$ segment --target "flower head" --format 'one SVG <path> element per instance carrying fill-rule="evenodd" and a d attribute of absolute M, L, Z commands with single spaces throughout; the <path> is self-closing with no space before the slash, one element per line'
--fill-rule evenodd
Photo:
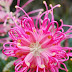
<path fill-rule="evenodd" d="M 63 62 L 68 60 L 70 55 L 71 57 L 72 55 L 72 53 L 70 52 L 72 49 L 72 48 L 67 47 L 63 47 L 60 45 L 61 41 L 62 41 L 68 38 L 71 38 L 72 35 L 70 34 L 72 31 L 71 32 L 72 26 L 63 24 L 63 22 L 64 21 L 60 20 L 61 24 L 61 26 L 59 26 L 58 22 L 54 20 L 53 9 L 57 7 L 60 7 L 60 4 L 53 6 L 50 4 L 51 9 L 49 11 L 46 3 L 44 0 L 43 4 L 44 3 L 46 7 L 46 11 L 41 14 L 41 12 L 39 13 L 37 19 L 36 17 L 36 21 L 35 25 L 34 22 L 32 18 L 30 17 L 29 16 L 24 10 L 24 14 L 25 13 L 27 17 L 23 17 L 21 21 L 21 25 L 20 26 L 16 25 L 16 27 L 15 27 L 11 29 L 10 28 L 9 35 L 13 41 L 14 42 L 9 42 L 4 44 L 4 46 L 3 53 L 8 56 L 11 56 L 19 58 L 14 62 L 15 67 L 15 71 L 18 72 L 27 72 L 29 70 L 31 72 L 36 72 L 34 71 L 39 72 L 37 71 L 42 72 L 58 72 L 59 68 L 60 69 L 67 71 L 68 71 L 65 64 Z M 63 27 L 69 27 L 69 29 L 65 32 L 64 33 Z M 65 68 L 61 68 L 61 64 L 64 65 Z M 50 14 L 51 14 L 51 19 L 47 16 Z M 19 8 L 18 5 L 17 7 Z M 43 19 L 41 18 L 44 17 Z"/>
<path fill-rule="evenodd" d="M 5 39 L 6 41 L 7 39 L 9 40 L 7 37 L 5 38 L 5 35 L 7 35 L 8 32 L 10 28 L 11 28 L 15 26 L 15 24 L 17 24 L 17 23 L 19 24 L 18 22 L 20 22 L 20 20 L 21 20 L 22 16 L 19 13 L 21 10 L 20 9 L 16 9 L 16 11 L 15 12 L 10 12 L 10 6 L 13 0 L 0 0 L 0 35 L 2 38 L 1 40 L 3 40 L 3 41 L 0 41 L 0 44 L 3 43 L 3 41 L 5 42 L 4 40 Z M 32 13 L 36 13 L 36 12 L 42 11 L 43 9 L 37 9 L 37 10 L 33 10 L 33 11 L 28 12 L 28 15 L 32 14 Z M 33 0 L 28 0 L 24 5 L 23 4 L 21 8 L 25 8 L 29 3 L 31 3 Z M 20 0 L 17 0 L 17 6 L 19 6 L 20 3 Z M 23 16 L 24 17 L 24 15 Z M 36 16 L 35 16 L 36 17 Z M 4 39 L 3 39 L 4 38 Z M 7 39 L 6 38 L 7 38 Z"/>

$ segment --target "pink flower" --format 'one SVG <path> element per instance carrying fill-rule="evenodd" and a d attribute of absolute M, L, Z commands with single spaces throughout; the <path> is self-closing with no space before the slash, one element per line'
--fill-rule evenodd
<path fill-rule="evenodd" d="M 14 23 L 13 18 L 14 20 L 13 16 L 15 16 L 16 23 L 18 21 L 19 22 L 21 20 L 22 16 L 21 17 L 19 13 L 21 10 L 20 9 L 16 9 L 16 11 L 14 12 L 10 12 L 10 8 L 9 5 L 7 9 L 7 6 L 4 6 L 10 4 L 10 6 L 13 0 L 1 0 L 0 3 L 0 22 L 3 22 L 3 25 L 0 25 L 0 27 L 3 26 L 1 27 L 6 27 L 4 26 L 8 27 L 5 25 L 9 25 L 9 29 L 10 27 L 14 27 Z M 28 0 L 24 5 L 23 4 L 21 8 L 25 8 L 28 4 L 32 2 L 34 0 Z M 40 11 L 43 11 L 43 9 L 36 9 L 38 10 L 34 10 L 30 12 L 28 12 L 29 15 Z M 20 0 L 17 0 L 17 6 L 19 6 L 20 2 Z M 6 32 L 8 32 L 8 30 L 6 30 L 4 28 L 1 29 L 4 29 Z M 1 32 L 2 31 L 0 28 L 0 30 L 1 33 L 0 34 L 2 34 L 3 32 Z M 4 4 L 4 5 L 3 6 L 3 4 Z"/>
<path fill-rule="evenodd" d="M 9 35 L 14 42 L 9 42 L 4 44 L 4 46 L 3 53 L 9 57 L 10 56 L 19 58 L 14 62 L 15 68 L 15 72 L 27 72 L 29 69 L 29 72 L 36 72 L 34 71 L 39 72 L 37 71 L 42 72 L 58 72 L 60 68 L 61 69 L 66 71 L 66 72 L 68 71 L 66 66 L 63 62 L 68 60 L 70 55 L 71 57 L 72 55 L 71 51 L 72 49 L 72 48 L 67 47 L 63 47 L 59 44 L 64 40 L 72 37 L 72 35 L 70 34 L 72 31 L 72 26 L 63 24 L 63 22 L 64 21 L 60 20 L 61 22 L 61 26 L 59 26 L 58 22 L 54 20 L 53 9 L 57 7 L 61 7 L 60 6 L 59 4 L 53 7 L 50 3 L 50 5 L 51 9 L 49 10 L 48 10 L 46 2 L 44 0 L 44 3 L 46 7 L 46 11 L 41 14 L 42 13 L 39 13 L 35 24 L 34 23 L 33 19 L 30 17 L 28 15 L 24 10 L 24 14 L 25 13 L 27 17 L 23 17 L 23 19 L 21 21 L 21 26 L 16 25 L 16 27 L 10 29 L 9 34 Z M 65 33 L 63 29 L 63 28 L 64 26 L 69 28 Z M 51 21 L 48 16 L 50 12 L 51 16 Z M 62 68 L 61 65 L 64 65 L 65 68 Z M 16 8 L 21 8 L 17 6 L 16 6 Z M 42 20 L 43 15 L 44 17 Z"/>
<path fill-rule="evenodd" d="M 4 36 L 7 35 L 8 30 L 9 31 L 10 28 L 14 27 L 16 25 L 14 24 L 14 19 L 15 19 L 15 22 L 19 22 L 21 20 L 22 16 L 20 16 L 19 12 L 22 11 L 20 9 L 16 9 L 16 11 L 15 12 L 10 12 L 10 6 L 13 0 L 0 0 L 0 22 L 1 24 L 0 24 L 0 36 L 3 37 L 3 38 L 1 39 L 2 41 L 0 41 L 0 44 L 5 42 L 4 39 L 8 41 L 9 39 L 8 39 L 8 36 L 7 39 Z M 21 8 L 25 8 L 29 3 L 31 3 L 33 0 L 28 0 Z M 35 13 L 43 10 L 43 9 L 38 9 L 30 12 L 28 12 L 29 15 L 33 13 Z M 19 6 L 20 3 L 20 0 L 17 0 L 17 6 Z M 16 16 L 13 18 L 13 16 Z M 2 47 L 0 47 L 1 49 Z M 3 39 L 3 38 L 5 38 Z M 35 16 L 36 17 L 36 16 Z M 18 23 L 19 24 L 19 23 Z M 8 39 L 8 40 L 7 39 Z M 4 42 L 3 42 L 4 41 Z"/>

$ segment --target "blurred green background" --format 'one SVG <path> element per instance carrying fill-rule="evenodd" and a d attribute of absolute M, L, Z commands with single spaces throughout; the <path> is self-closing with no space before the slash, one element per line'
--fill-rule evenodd
<path fill-rule="evenodd" d="M 54 11 L 55 21 L 56 19 L 59 23 L 60 24 L 59 20 L 62 19 L 64 23 L 64 24 L 68 24 L 72 25 L 72 0 L 45 0 L 47 3 L 49 7 L 49 4 L 52 4 L 53 6 L 57 4 L 61 4 L 61 7 L 59 8 L 55 8 Z M 15 72 L 14 70 L 13 61 L 14 60 L 17 58 L 10 57 L 6 60 L 2 59 L 1 55 L 2 51 L 1 49 L 0 51 L 0 72 Z M 46 9 L 43 3 L 43 0 L 34 0 L 34 1 L 25 7 L 24 10 L 27 12 L 37 9 L 42 8 L 45 10 Z M 66 62 L 65 63 L 68 69 L 68 72 L 72 72 L 72 61 L 69 60 Z M 13 0 L 13 2 L 10 8 L 10 9 L 13 13 L 15 10 L 15 5 L 17 4 L 17 0 Z M 67 41 L 69 45 L 69 47 L 72 47 L 72 39 L 71 39 L 67 40 Z M 21 0 L 20 2 L 20 6 L 21 6 L 28 1 L 26 0 Z M 63 41 L 62 44 L 62 46 L 65 46 L 65 41 Z M 60 70 L 59 72 L 66 72 L 61 70 Z M 12 66 L 8 69 L 7 69 L 9 66 Z M 5 71 L 5 68 L 8 70 Z M 68 28 L 64 28 L 65 30 Z M 49 8 L 50 10 L 50 7 Z"/>

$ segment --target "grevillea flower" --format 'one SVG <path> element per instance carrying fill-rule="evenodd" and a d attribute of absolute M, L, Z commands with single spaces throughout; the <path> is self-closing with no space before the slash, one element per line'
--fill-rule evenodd
<path fill-rule="evenodd" d="M 14 24 L 13 20 L 15 20 L 15 22 L 19 22 L 21 20 L 22 16 L 20 16 L 19 12 L 22 11 L 20 9 L 16 9 L 16 11 L 15 12 L 10 12 L 10 6 L 11 5 L 13 0 L 0 0 L 0 35 L 2 38 L 1 40 L 3 40 L 3 41 L 0 41 L 0 43 L 3 43 L 3 41 L 5 42 L 4 39 L 8 41 L 9 40 L 7 37 L 6 38 L 4 36 L 7 35 L 7 33 L 11 27 L 14 27 L 16 25 Z M 33 13 L 36 13 L 36 12 L 43 11 L 43 9 L 32 10 L 34 11 L 28 12 L 28 15 L 33 14 Z M 23 4 L 21 8 L 25 8 L 28 4 L 31 3 L 33 0 L 28 0 L 24 5 Z M 17 6 L 19 6 L 20 3 L 20 0 L 17 0 Z M 13 18 L 12 16 L 16 16 Z M 3 39 L 3 38 L 5 38 Z M 18 24 L 19 24 L 19 23 Z M 6 39 L 7 38 L 7 39 Z M 8 40 L 7 39 L 8 39 Z"/>
<path fill-rule="evenodd" d="M 67 39 L 72 37 L 72 34 L 70 34 L 72 31 L 72 26 L 63 24 L 62 18 L 61 20 L 60 18 L 61 26 L 59 26 L 58 22 L 54 20 L 53 9 L 57 7 L 60 7 L 60 4 L 53 6 L 50 4 L 51 9 L 48 10 L 48 8 L 46 3 L 44 0 L 43 4 L 44 3 L 46 7 L 46 11 L 42 13 L 39 13 L 35 24 L 34 23 L 33 19 L 30 17 L 29 16 L 24 10 L 24 12 L 26 16 L 27 17 L 23 17 L 21 21 L 21 26 L 18 26 L 16 23 L 16 27 L 10 29 L 9 34 L 10 38 L 14 41 L 12 42 L 8 42 L 3 45 L 4 49 L 3 48 L 3 53 L 9 57 L 10 56 L 19 58 L 14 62 L 15 68 L 15 72 L 28 72 L 26 71 L 33 72 L 59 72 L 59 69 L 65 70 L 66 72 L 68 71 L 66 66 L 63 62 L 67 61 L 69 58 L 69 56 L 72 56 L 72 51 L 71 53 L 72 48 L 67 47 L 63 47 L 60 45 L 63 40 Z M 65 33 L 64 31 L 63 27 L 69 27 L 69 28 Z M 47 16 L 50 14 L 51 14 L 51 19 Z M 63 69 L 61 66 L 62 64 L 64 67 Z M 16 8 L 20 8 L 21 9 L 20 7 L 16 6 Z"/>
<path fill-rule="evenodd" d="M 10 6 L 13 0 L 2 0 L 0 1 L 0 23 L 4 25 L 0 25 L 0 28 L 2 26 L 2 28 L 4 29 L 3 27 L 7 28 L 8 25 L 7 24 L 9 24 L 9 28 L 14 26 L 14 23 L 11 18 L 12 18 L 12 16 L 15 16 L 15 18 L 17 22 L 17 18 L 19 21 L 21 18 L 19 14 L 19 12 L 21 11 L 16 9 L 16 11 L 15 12 L 10 12 Z M 35 10 L 28 13 L 28 14 L 36 13 L 36 12 L 43 11 L 43 9 L 37 9 L 37 10 Z M 29 3 L 32 2 L 33 0 L 30 0 L 25 3 L 21 8 L 25 8 Z M 20 3 L 20 0 L 17 0 L 17 6 L 19 6 Z M 6 30 L 5 31 L 7 31 L 8 32 L 8 29 Z M 4 33 L 0 31 L 0 33 Z M 7 4 L 10 4 L 10 5 Z M 7 23 L 7 22 L 9 22 Z M 8 5 L 8 6 L 7 6 Z M 7 8 L 8 7 L 8 8 Z M 1 22 L 2 22 L 2 23 Z M 7 25 L 7 26 L 6 26 Z M 0 29 L 1 30 L 1 29 Z M 4 30 L 3 30 L 4 31 Z M 7 33 L 6 34 L 7 34 Z"/>

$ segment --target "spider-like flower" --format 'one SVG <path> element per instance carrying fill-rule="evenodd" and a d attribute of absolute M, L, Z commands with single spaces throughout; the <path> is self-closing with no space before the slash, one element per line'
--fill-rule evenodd
<path fill-rule="evenodd" d="M 58 22 L 54 20 L 53 9 L 57 7 L 60 7 L 60 4 L 53 6 L 50 4 L 51 9 L 48 10 L 48 8 L 46 3 L 44 0 L 44 3 L 46 7 L 46 11 L 41 14 L 42 13 L 39 13 L 35 24 L 34 23 L 33 19 L 30 17 L 28 15 L 24 10 L 24 14 L 25 13 L 27 17 L 23 17 L 23 19 L 21 21 L 21 26 L 18 26 L 16 23 L 16 27 L 15 27 L 11 29 L 10 28 L 9 35 L 13 41 L 14 42 L 11 42 L 5 43 L 3 47 L 4 47 L 3 52 L 3 53 L 9 57 L 10 56 L 19 58 L 14 62 L 15 68 L 15 72 L 28 72 L 26 71 L 33 72 L 58 72 L 60 68 L 61 69 L 66 71 L 66 72 L 68 71 L 66 66 L 63 62 L 68 60 L 70 55 L 71 57 L 72 55 L 72 51 L 71 53 L 72 48 L 67 47 L 63 47 L 60 45 L 62 41 L 66 39 L 71 38 L 72 35 L 70 34 L 72 31 L 72 26 L 63 24 L 62 18 L 61 20 L 60 18 L 61 26 L 59 26 Z M 63 27 L 69 27 L 69 29 L 65 32 L 64 33 Z M 50 18 L 48 16 L 50 13 L 51 15 L 51 21 Z M 65 68 L 62 68 L 61 65 L 64 65 Z M 16 6 L 16 8 L 20 8 L 21 9 L 20 7 Z"/>
<path fill-rule="evenodd" d="M 0 0 L 0 37 L 2 37 L 2 39 L 0 38 L 1 39 L 0 41 L 0 44 L 3 43 L 3 40 L 4 42 L 7 40 L 8 42 L 9 38 L 8 37 L 5 38 L 6 35 L 7 35 L 7 33 L 11 27 L 14 27 L 15 25 L 13 21 L 15 19 L 15 22 L 19 22 L 21 20 L 22 17 L 19 12 L 22 11 L 20 9 L 16 9 L 16 11 L 15 12 L 12 12 L 10 11 L 10 6 L 12 4 L 13 0 Z M 37 9 L 37 10 L 33 10 L 33 11 L 28 12 L 28 15 L 33 14 L 33 13 L 39 12 L 39 11 L 43 11 L 43 9 Z M 21 6 L 21 8 L 25 8 L 28 4 L 31 3 L 33 0 L 29 0 L 24 5 Z M 19 6 L 20 3 L 20 0 L 17 0 L 17 6 Z M 13 18 L 12 16 L 16 16 Z M 6 40 L 4 41 L 4 39 Z M 24 17 L 24 15 L 23 16 Z M 36 16 L 35 16 L 36 17 Z M 7 39 L 6 38 L 7 38 Z M 7 39 L 8 39 L 8 40 Z M 2 41 L 1 41 L 2 40 Z"/>

